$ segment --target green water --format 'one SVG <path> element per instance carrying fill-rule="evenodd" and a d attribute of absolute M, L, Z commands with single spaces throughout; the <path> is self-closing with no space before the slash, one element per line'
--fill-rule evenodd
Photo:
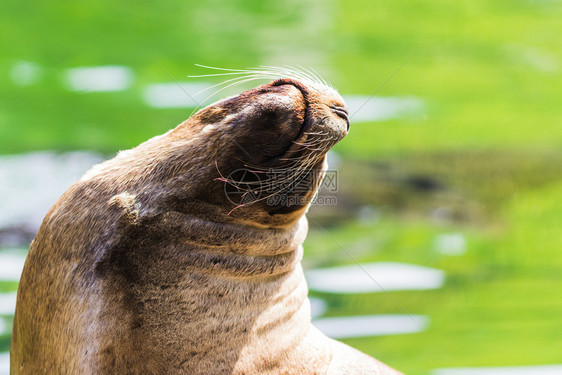
<path fill-rule="evenodd" d="M 472 1 L 468 2 L 426 1 L 261 1 L 203 2 L 164 0 L 157 2 L 119 2 L 103 0 L 90 4 L 56 1 L 4 1 L 0 2 L 0 153 L 15 153 L 46 149 L 65 150 L 86 149 L 109 153 L 130 147 L 183 121 L 192 109 L 155 109 L 143 104 L 143 88 L 149 83 L 187 81 L 187 75 L 207 73 L 194 63 L 235 68 L 268 65 L 312 66 L 344 94 L 418 97 L 427 105 L 423 115 L 377 122 L 353 124 L 350 135 L 335 149 L 348 163 L 362 165 L 341 182 L 342 189 L 359 203 L 380 207 L 381 220 L 363 225 L 347 217 L 328 227 L 333 237 L 359 261 L 399 261 L 436 267 L 447 272 L 447 283 L 441 290 L 392 293 L 406 312 L 429 315 L 431 322 L 428 330 L 420 334 L 353 339 L 346 342 L 410 374 L 427 374 L 432 368 L 462 366 L 497 366 L 560 363 L 562 348 L 562 252 L 562 105 L 562 3 L 551 1 Z M 109 93 L 79 93 L 68 91 L 63 78 L 68 67 L 119 65 L 130 67 L 136 77 L 130 89 Z M 329 304 L 327 316 L 402 312 L 395 302 L 382 293 L 350 296 L 321 295 Z M 320 229 L 312 228 L 307 244 L 305 264 L 312 266 L 351 263 Z M 445 233 L 461 233 L 467 240 L 466 254 L 448 257 L 434 251 L 435 236 Z M 36 63 L 39 71 L 32 85 L 17 85 L 12 78 L 14 65 L 22 61 Z M 438 191 L 422 191 L 403 184 L 411 175 L 436 179 L 444 188 Z M 461 215 L 446 223 L 429 219 L 428 212 L 445 204 Z M 0 351 L 8 351 L 9 337 L 1 336 Z M 0 291 L 15 290 L 15 284 L 0 284 Z"/>

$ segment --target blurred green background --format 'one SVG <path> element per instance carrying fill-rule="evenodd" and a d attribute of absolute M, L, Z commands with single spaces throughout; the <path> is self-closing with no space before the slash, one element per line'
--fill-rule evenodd
<path fill-rule="evenodd" d="M 428 374 L 433 369 L 446 367 L 515 366 L 562 363 L 562 105 L 562 2 L 545 0 L 475 1 L 229 1 L 110 1 L 82 2 L 2 0 L 0 8 L 0 154 L 15 154 L 39 150 L 92 150 L 110 156 L 118 150 L 129 148 L 178 124 L 191 114 L 190 108 L 154 108 L 145 103 L 143 90 L 151 83 L 202 82 L 186 75 L 210 73 L 194 63 L 238 69 L 263 65 L 312 67 L 344 94 L 413 97 L 424 101 L 424 114 L 353 124 L 349 136 L 334 149 L 340 158 L 339 207 L 311 209 L 312 227 L 305 246 L 306 268 L 353 263 L 318 225 L 322 225 L 358 262 L 393 261 L 429 266 L 446 272 L 446 284 L 438 290 L 393 292 L 393 297 L 407 313 L 428 315 L 431 323 L 423 333 L 350 339 L 343 341 L 409 374 Z M 64 76 L 69 68 L 110 65 L 128 66 L 133 73 L 131 86 L 116 92 L 83 92 L 70 90 Z M 384 293 L 344 295 L 311 292 L 329 303 L 325 316 L 403 313 L 396 303 Z M 445 233 L 463 237 L 466 251 L 454 255 L 437 252 L 435 240 Z M 365 206 L 376 212 L 376 221 L 356 219 Z M 9 351 L 9 336 L 0 338 L 0 352 Z M 0 283 L 0 292 L 15 290 L 15 282 Z"/>

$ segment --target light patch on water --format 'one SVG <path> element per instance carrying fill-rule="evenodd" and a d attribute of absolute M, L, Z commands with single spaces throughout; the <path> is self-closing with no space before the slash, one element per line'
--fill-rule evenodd
<path fill-rule="evenodd" d="M 562 0 L 527 0 L 527 2 L 533 5 L 545 6 L 556 5 L 562 2 Z"/>
<path fill-rule="evenodd" d="M 341 158 L 335 151 L 331 150 L 327 152 L 327 157 L 328 169 L 331 170 L 336 170 L 340 167 L 341 163 Z"/>
<path fill-rule="evenodd" d="M 0 315 L 14 315 L 15 310 L 17 293 L 15 292 L 11 292 L 9 293 L 0 293 Z"/>
<path fill-rule="evenodd" d="M 357 221 L 363 225 L 370 225 L 379 221 L 380 219 L 380 210 L 372 206 L 364 206 L 360 207 L 357 213 Z"/>
<path fill-rule="evenodd" d="M 173 83 L 161 83 L 151 84 L 145 87 L 143 94 L 144 101 L 148 105 L 155 108 L 182 108 L 186 107 L 193 108 L 208 103 L 207 97 L 212 94 L 211 84 L 202 82 L 175 82 Z M 210 89 L 203 92 L 200 91 Z"/>
<path fill-rule="evenodd" d="M 443 206 L 431 211 L 430 213 L 430 217 L 438 224 L 443 225 L 450 224 L 453 220 L 453 214 L 452 210 L 448 207 Z"/>
<path fill-rule="evenodd" d="M 313 325 L 330 338 L 339 339 L 391 335 L 418 333 L 424 331 L 429 324 L 429 318 L 421 315 L 394 315 L 373 315 L 361 316 L 339 317 L 324 318 L 313 321 Z"/>
<path fill-rule="evenodd" d="M 19 252 L 11 251 L 2 251 L 0 254 L 0 281 L 19 281 L 24 264 L 25 260 L 25 252 L 17 251 Z"/>
<path fill-rule="evenodd" d="M 550 54 L 545 51 L 540 50 L 536 48 L 528 48 L 522 51 L 522 57 L 525 62 L 530 66 L 541 72 L 549 72 L 551 73 L 559 71 L 559 63 L 558 59 L 554 56 Z"/>
<path fill-rule="evenodd" d="M 42 75 L 42 69 L 40 65 L 36 63 L 27 61 L 19 61 L 15 63 L 10 72 L 10 77 L 15 84 L 19 86 L 27 86 L 32 85 L 38 82 Z"/>
<path fill-rule="evenodd" d="M 510 44 L 505 47 L 512 60 L 518 63 L 521 63 L 530 67 L 537 71 L 545 73 L 555 73 L 559 71 L 560 65 L 559 59 L 557 57 L 545 50 L 537 47 L 520 45 L 514 44 Z"/>
<path fill-rule="evenodd" d="M 134 73 L 130 68 L 123 66 L 115 66 L 79 67 L 66 70 L 66 82 L 70 90 L 84 92 L 110 92 L 126 90 L 131 86 L 134 80 Z"/>
<path fill-rule="evenodd" d="M 315 297 L 309 297 L 310 304 L 311 308 L 311 314 L 312 318 L 315 318 L 320 316 L 324 314 L 327 308 L 327 305 L 325 301 L 319 298 Z"/>
<path fill-rule="evenodd" d="M 343 97 L 349 109 L 351 124 L 355 123 L 390 120 L 391 119 L 409 117 L 421 117 L 425 112 L 425 104 L 423 100 L 413 97 L 373 97 L 358 95 L 344 95 Z"/>
<path fill-rule="evenodd" d="M 434 247 L 436 251 L 442 254 L 446 255 L 455 256 L 459 256 L 465 254 L 467 246 L 465 237 L 460 233 L 450 233 L 444 234 L 437 235 L 434 241 Z"/>
<path fill-rule="evenodd" d="M 0 353 L 0 375 L 9 375 L 10 371 L 10 357 L 9 353 Z"/>
<path fill-rule="evenodd" d="M 361 263 L 361 267 L 354 265 L 321 269 L 316 269 L 305 272 L 306 279 L 310 289 L 333 293 L 365 293 L 400 290 L 427 290 L 441 288 L 445 280 L 445 275 L 443 271 L 422 266 L 391 262 Z"/>
<path fill-rule="evenodd" d="M 93 165 L 104 160 L 100 155 L 87 152 L 78 152 L 59 153 L 51 152 L 36 152 L 18 155 L 0 156 L 0 193 L 0 228 L 23 227 L 36 231 L 48 210 L 63 192 L 87 170 Z"/>
<path fill-rule="evenodd" d="M 430 375 L 558 375 L 562 374 L 562 365 L 539 365 L 537 366 L 489 367 L 473 368 L 446 368 L 433 370 Z"/>

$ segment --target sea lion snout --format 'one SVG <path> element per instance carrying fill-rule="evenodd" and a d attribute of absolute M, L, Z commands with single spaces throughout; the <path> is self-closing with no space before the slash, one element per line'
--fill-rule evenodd
<path fill-rule="evenodd" d="M 346 107 L 339 106 L 334 104 L 333 103 L 330 107 L 334 113 L 335 114 L 339 117 L 346 121 L 347 125 L 347 131 L 349 131 L 350 126 L 350 122 L 349 113 Z"/>
<path fill-rule="evenodd" d="M 209 114 L 223 114 L 219 122 L 207 136 L 221 139 L 224 146 L 216 147 L 222 151 L 216 164 L 221 175 L 218 181 L 223 182 L 227 200 L 233 204 L 229 216 L 245 213 L 263 211 L 268 219 L 273 216 L 285 215 L 287 221 L 294 222 L 311 202 L 324 174 L 326 152 L 346 136 L 349 129 L 349 119 L 347 107 L 342 97 L 333 89 L 321 84 L 289 78 L 279 79 L 219 102 L 201 111 L 204 116 L 210 118 Z"/>
<path fill-rule="evenodd" d="M 140 156 L 134 160 L 140 169 L 146 169 L 156 189 L 166 189 L 166 194 L 153 194 L 144 189 L 137 197 L 147 213 L 155 201 L 179 202 L 197 210 L 197 214 L 218 221 L 243 220 L 246 224 L 273 227 L 292 226 L 306 210 L 319 187 L 326 170 L 326 154 L 332 147 L 346 136 L 349 129 L 349 117 L 345 102 L 335 90 L 323 84 L 302 79 L 286 78 L 276 80 L 207 106 L 173 130 L 140 146 L 136 150 L 123 154 L 123 159 L 129 160 L 133 152 Z M 126 166 L 125 181 L 132 168 Z M 206 203 L 210 206 L 201 210 Z"/>
<path fill-rule="evenodd" d="M 326 86 L 310 82 L 306 84 L 293 79 L 280 79 L 271 83 L 272 86 L 291 85 L 297 88 L 301 91 L 310 111 L 307 117 L 314 122 L 314 120 L 322 119 L 322 124 L 330 126 L 337 132 L 341 133 L 341 139 L 345 136 L 349 130 L 350 122 L 348 110 L 344 100 L 335 90 Z M 334 120 L 333 115 L 337 118 L 343 120 L 346 124 L 345 131 L 336 125 L 339 121 L 333 121 Z"/>

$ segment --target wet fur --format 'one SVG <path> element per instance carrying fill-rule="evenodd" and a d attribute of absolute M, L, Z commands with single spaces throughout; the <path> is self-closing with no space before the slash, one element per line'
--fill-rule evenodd
<path fill-rule="evenodd" d="M 260 198 L 248 203 L 234 202 L 225 193 L 225 189 L 252 185 L 257 181 L 233 181 L 223 177 L 239 169 L 260 170 L 289 167 L 296 171 L 292 178 L 299 178 L 306 173 L 321 177 L 327 150 L 347 133 L 346 122 L 332 112 L 330 105 L 345 106 L 335 91 L 318 84 L 285 78 L 209 106 L 164 135 L 156 137 L 97 166 L 74 184 L 51 208 L 31 246 L 19 287 L 11 350 L 11 374 L 19 374 L 337 374 L 392 374 L 396 372 L 358 351 L 325 337 L 310 325 L 310 309 L 300 263 L 307 224 L 303 215 L 309 203 L 292 206 L 275 206 Z M 274 188 L 309 201 L 316 191 L 317 184 L 304 193 L 279 184 Z"/>

